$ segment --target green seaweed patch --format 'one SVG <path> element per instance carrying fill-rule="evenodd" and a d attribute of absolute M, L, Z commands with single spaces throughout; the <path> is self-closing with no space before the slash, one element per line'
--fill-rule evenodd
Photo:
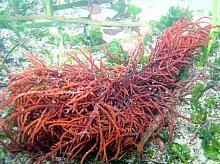
<path fill-rule="evenodd" d="M 171 143 L 173 144 L 168 144 L 167 152 L 169 155 L 168 159 L 168 163 L 174 163 L 181 162 L 185 164 L 187 164 L 189 159 L 190 159 L 190 153 L 191 151 L 189 147 L 185 144 Z"/>
<path fill-rule="evenodd" d="M 219 162 L 220 160 L 220 125 L 216 124 L 212 124 L 209 126 L 204 128 L 200 128 L 199 131 L 199 135 L 202 140 L 202 146 L 204 150 L 204 154 L 207 158 L 212 160 L 215 161 Z"/>

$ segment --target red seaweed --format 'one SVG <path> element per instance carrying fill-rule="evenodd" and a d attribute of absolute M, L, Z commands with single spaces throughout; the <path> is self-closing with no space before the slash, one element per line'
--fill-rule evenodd
<path fill-rule="evenodd" d="M 140 43 L 130 55 L 128 64 L 122 59 L 118 59 L 114 54 L 109 54 L 109 57 L 115 60 L 119 60 L 122 65 L 112 66 L 105 66 L 101 58 L 100 63 L 96 64 L 91 53 L 88 55 L 84 52 L 81 53 L 86 59 L 86 63 L 75 55 L 67 51 L 67 53 L 77 64 L 64 64 L 60 66 L 48 66 L 42 62 L 33 55 L 28 53 L 24 53 L 34 65 L 20 73 L 10 75 L 11 79 L 4 94 L 0 109 L 3 110 L 10 106 L 12 107 L 12 113 L 6 118 L 1 118 L 0 124 L 2 133 L 9 138 L 13 146 L 0 142 L 12 152 L 16 150 L 25 150 L 32 153 L 37 157 L 37 162 L 41 162 L 59 156 L 65 158 L 81 158 L 81 164 L 89 154 L 93 155 L 97 161 L 98 157 L 103 161 L 115 160 L 127 149 L 134 149 L 138 147 L 138 151 L 143 151 L 144 142 L 137 146 L 144 139 L 144 134 L 153 128 L 152 136 L 155 141 L 155 134 L 161 132 L 167 124 L 170 129 L 170 139 L 172 139 L 172 133 L 174 129 L 174 119 L 182 116 L 175 112 L 174 107 L 179 104 L 180 100 L 178 98 L 176 90 L 183 88 L 188 82 L 178 82 L 178 78 L 180 74 L 180 70 L 189 66 L 191 58 L 197 48 L 207 45 L 210 39 L 209 35 L 210 25 L 202 25 L 201 19 L 193 24 L 191 18 L 184 20 L 181 17 L 172 27 L 167 29 L 162 36 L 158 38 L 155 47 L 152 51 L 149 62 L 140 70 L 139 65 L 144 54 L 144 46 Z M 157 124 L 157 129 L 154 128 Z"/>

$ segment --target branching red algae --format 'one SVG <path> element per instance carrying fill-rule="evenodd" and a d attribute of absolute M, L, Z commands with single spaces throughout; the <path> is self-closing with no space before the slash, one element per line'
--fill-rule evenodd
<path fill-rule="evenodd" d="M 6 99 L 2 101 L 1 108 L 2 110 L 11 105 L 13 110 L 11 114 L 6 118 L 2 119 L 0 123 L 3 134 L 8 137 L 14 146 L 6 146 L 10 151 L 17 150 L 26 150 L 38 156 L 37 161 L 39 162 L 59 156 L 67 158 L 72 158 L 81 157 L 81 164 L 89 154 L 93 154 L 96 160 L 100 157 L 102 161 L 116 160 L 123 151 L 123 150 L 137 147 L 137 145 L 143 138 L 145 133 L 155 125 L 159 128 L 152 132 L 152 136 L 158 132 L 161 132 L 167 124 L 170 128 L 170 138 L 174 127 L 174 118 L 181 116 L 175 112 L 174 108 L 179 102 L 177 95 L 179 89 L 187 83 L 178 82 L 178 78 L 181 69 L 189 65 L 191 57 L 197 48 L 207 45 L 210 39 L 209 35 L 210 25 L 201 26 L 201 20 L 191 24 L 191 18 L 184 21 L 181 19 L 170 28 L 165 31 L 164 35 L 157 39 L 156 45 L 151 54 L 149 62 L 140 70 L 139 65 L 144 54 L 144 48 L 142 44 L 137 45 L 136 49 L 130 55 L 128 64 L 121 60 L 122 65 L 114 66 L 104 66 L 102 59 L 99 64 L 95 64 L 92 54 L 81 53 L 88 62 L 83 62 L 75 54 L 67 53 L 77 64 L 70 65 L 66 64 L 59 66 L 48 66 L 31 54 L 27 55 L 34 66 L 28 68 L 23 72 L 11 75 L 11 81 L 8 85 L 7 90 L 9 94 Z M 111 54 L 110 58 L 118 59 L 117 57 Z M 160 122 L 156 118 L 160 115 Z"/>

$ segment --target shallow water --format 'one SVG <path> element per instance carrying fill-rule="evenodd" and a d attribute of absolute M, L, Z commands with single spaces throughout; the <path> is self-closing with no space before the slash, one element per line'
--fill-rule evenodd
<path fill-rule="evenodd" d="M 168 27 L 155 30 L 151 23 L 155 21 L 159 22 L 161 17 L 167 14 L 171 7 L 178 7 L 190 10 L 194 20 L 204 16 L 211 16 L 214 1 L 210 0 L 131 0 L 125 1 L 121 0 L 125 5 L 125 11 L 121 12 L 113 8 L 110 2 L 120 2 L 116 0 L 112 1 L 96 0 L 84 1 L 86 5 L 82 4 L 77 7 L 73 6 L 67 9 L 57 10 L 53 11 L 52 16 L 46 12 L 45 4 L 46 0 L 0 0 L 0 62 L 1 66 L 0 71 L 0 89 L 5 88 L 9 81 L 8 73 L 15 73 L 23 71 L 31 64 L 23 54 L 23 52 L 31 52 L 41 60 L 48 64 L 56 65 L 60 65 L 64 63 L 75 63 L 66 54 L 67 50 L 77 54 L 84 60 L 81 55 L 80 51 L 94 52 L 95 62 L 99 63 L 100 56 L 104 57 L 106 52 L 106 48 L 114 50 L 113 53 L 117 52 L 121 45 L 127 54 L 131 53 L 138 43 L 144 40 L 146 35 L 151 38 L 146 40 L 144 51 L 146 62 L 155 44 L 157 37 L 162 35 Z M 184 120 L 175 119 L 176 129 L 173 142 L 181 145 L 186 144 L 191 151 L 190 156 L 189 163 L 210 163 L 217 164 L 218 162 L 213 161 L 205 157 L 202 145 L 202 140 L 195 131 L 201 126 L 205 125 L 204 127 L 210 123 L 219 123 L 220 117 L 218 107 L 213 107 L 209 117 L 210 121 L 200 125 Z M 143 156 L 146 162 L 151 163 L 154 159 L 157 162 L 166 162 L 172 157 L 167 151 L 170 142 L 159 142 L 165 150 L 160 151 L 159 146 L 154 144 L 150 141 Z M 0 160 L 5 161 L 7 163 L 13 163 L 20 160 L 20 163 L 26 162 L 31 159 L 21 154 L 12 154 L 5 152 L 0 146 Z M 199 100 L 204 107 L 207 98 L 212 97 L 219 94 L 218 90 L 219 84 L 211 80 L 199 81 L 205 85 L 209 83 L 214 84 L 214 88 L 203 93 L 203 95 Z M 210 76 L 211 72 L 209 67 L 207 66 L 202 70 L 196 65 L 197 59 L 193 63 L 193 68 L 189 72 L 189 78 L 203 76 Z M 177 111 L 186 117 L 190 117 L 193 111 L 190 104 L 190 99 L 193 95 L 189 94 L 186 98 L 187 103 L 176 107 Z M 209 58 L 209 62 L 213 62 L 220 56 L 218 43 L 217 47 Z M 30 16 L 30 20 L 24 22 L 22 16 L 20 21 L 6 20 L 9 15 L 16 20 L 20 15 L 25 16 Z M 57 5 L 74 2 L 73 0 L 53 0 L 53 6 Z M 135 153 L 129 152 L 129 156 L 124 163 L 135 163 Z M 71 22 L 75 18 L 82 18 L 90 21 L 85 25 L 82 20 L 79 24 Z M 130 7 L 134 7 L 131 12 L 140 12 L 135 15 L 130 15 L 125 12 Z M 8 109 L 0 111 L 1 117 L 5 117 L 8 113 Z M 144 23 L 144 25 L 129 27 L 133 22 Z M 177 157 L 173 161 L 178 164 L 184 161 Z M 220 18 L 220 1 L 219 4 L 217 17 Z M 216 100 L 220 106 L 220 95 Z M 92 24 L 97 23 L 96 20 L 101 24 L 106 23 L 107 25 Z M 40 20 L 33 17 L 37 15 L 40 16 Z M 201 50 L 197 52 L 202 56 Z M 61 17 L 56 16 L 65 16 L 65 20 Z M 6 21 L 1 21 L 4 17 Z M 206 21 L 211 23 L 211 19 Z M 148 155 L 153 152 L 152 156 Z M 115 46 L 118 42 L 119 46 Z M 174 13 L 173 17 L 177 16 Z M 215 119 L 218 121 L 211 121 Z M 117 26 L 122 24 L 126 25 Z"/>

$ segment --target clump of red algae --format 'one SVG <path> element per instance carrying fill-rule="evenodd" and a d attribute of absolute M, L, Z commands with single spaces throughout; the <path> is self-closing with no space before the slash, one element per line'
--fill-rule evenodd
<path fill-rule="evenodd" d="M 82 61 L 75 55 L 71 53 L 66 53 L 78 64 L 64 64 L 61 66 L 48 66 L 31 54 L 26 54 L 34 65 L 22 72 L 10 75 L 11 81 L 3 93 L 4 98 L 1 105 L 1 110 L 11 107 L 13 112 L 6 118 L 1 118 L 0 124 L 2 133 L 11 140 L 11 144 L 7 145 L 2 141 L 0 142 L 10 151 L 25 150 L 34 154 L 37 162 L 41 162 L 55 157 L 72 158 L 80 158 L 82 163 L 89 154 L 103 161 L 116 160 L 124 150 L 138 148 L 142 153 L 145 142 L 143 142 L 145 133 L 152 132 L 152 137 L 155 138 L 155 134 L 160 133 L 167 124 L 169 126 L 171 139 L 174 126 L 174 119 L 181 116 L 173 109 L 179 102 L 177 95 L 179 90 L 185 86 L 187 82 L 178 82 L 178 78 L 181 69 L 189 66 L 190 60 L 193 54 L 197 48 L 207 45 L 210 38 L 209 36 L 210 24 L 204 25 L 201 19 L 193 24 L 191 18 L 184 20 L 181 17 L 172 27 L 167 29 L 162 36 L 157 39 L 156 45 L 151 54 L 149 62 L 140 70 L 139 65 L 144 54 L 144 48 L 143 44 L 138 44 L 134 51 L 130 54 L 128 64 L 119 58 L 121 65 L 113 66 L 105 66 L 101 59 L 99 64 L 95 64 L 92 54 L 81 53 L 86 58 L 86 62 Z M 109 54 L 110 58 L 117 59 L 117 57 Z M 127 60 L 124 54 L 125 61 Z"/>

